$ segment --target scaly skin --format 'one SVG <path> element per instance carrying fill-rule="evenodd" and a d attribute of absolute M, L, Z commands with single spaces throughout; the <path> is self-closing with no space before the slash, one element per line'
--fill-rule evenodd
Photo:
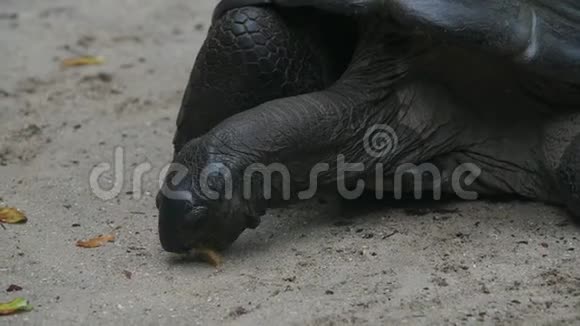
<path fill-rule="evenodd" d="M 264 179 L 252 180 L 250 198 L 243 195 L 245 174 L 253 164 L 282 164 L 289 169 L 292 196 L 309 188 L 312 169 L 317 163 L 327 163 L 330 169 L 317 174 L 317 182 L 324 187 L 356 186 L 359 180 L 368 180 L 367 188 L 375 188 L 379 177 L 387 190 L 414 191 L 413 182 L 393 183 L 394 173 L 405 164 L 433 163 L 442 174 L 441 191 L 453 193 L 452 180 L 448 177 L 458 167 L 467 163 L 480 167 L 483 172 L 476 181 L 465 185 L 465 189 L 484 195 L 515 195 L 546 202 L 566 205 L 574 215 L 580 215 L 577 179 L 580 125 L 570 108 L 577 104 L 577 84 L 566 75 L 561 80 L 544 73 L 543 62 L 523 66 L 520 55 L 504 56 L 506 48 L 487 43 L 487 52 L 466 42 L 445 42 L 459 39 L 430 27 L 422 31 L 423 21 L 412 30 L 396 21 L 372 15 L 351 23 L 324 15 L 319 17 L 339 30 L 358 32 L 358 38 L 346 38 L 343 42 L 327 41 L 333 34 L 315 28 L 318 14 L 313 12 L 306 30 L 293 23 L 296 9 L 273 10 L 267 7 L 248 7 L 229 11 L 215 22 L 194 68 L 179 117 L 174 163 L 186 168 L 186 177 L 168 176 L 166 186 L 158 196 L 161 243 L 166 250 L 179 253 L 192 248 L 226 248 L 247 228 L 257 227 L 263 214 L 271 204 L 263 190 Z M 397 146 L 382 155 L 370 155 L 364 144 L 366 131 L 376 125 L 388 125 L 398 137 Z M 266 55 L 260 44 L 249 46 L 247 33 L 231 34 L 241 26 L 247 31 L 255 26 L 258 33 L 273 35 Z M 337 181 L 338 156 L 346 162 L 363 163 L 363 168 Z M 286 59 L 287 65 L 266 65 L 275 69 L 260 69 L 252 63 L 256 56 L 274 64 Z M 225 167 L 233 180 L 232 189 L 219 173 L 204 175 L 208 166 L 218 173 Z M 273 179 L 274 199 L 281 199 L 284 188 L 279 179 Z M 219 198 L 209 198 L 204 185 L 217 192 Z M 241 51 L 250 61 L 233 60 Z M 383 175 L 373 175 L 378 164 L 383 165 Z M 491 29 L 485 39 L 499 37 Z M 332 11 L 343 13 L 353 6 Z M 409 5 L 421 5 L 422 1 L 410 1 Z M 346 57 L 351 59 L 347 68 L 343 63 Z M 338 3 L 328 0 L 325 5 Z"/>
<path fill-rule="evenodd" d="M 335 57 L 323 51 L 332 51 L 332 44 L 325 47 L 322 42 L 334 42 L 323 36 L 320 28 L 311 31 L 324 17 L 314 16 L 310 10 L 296 10 L 294 15 L 285 18 L 271 9 L 256 10 L 251 7 L 228 12 L 221 19 L 229 22 L 214 24 L 198 56 L 188 84 L 177 123 L 178 129 L 174 142 L 176 154 L 188 140 L 201 136 L 228 117 L 273 99 L 287 97 L 324 88 L 338 78 L 337 71 L 342 70 L 348 62 L 348 57 Z M 342 41 L 348 41 L 350 36 L 346 32 L 336 31 L 343 35 Z M 327 21 L 330 26 L 337 26 L 337 19 Z M 256 92 L 258 86 L 260 91 Z"/>

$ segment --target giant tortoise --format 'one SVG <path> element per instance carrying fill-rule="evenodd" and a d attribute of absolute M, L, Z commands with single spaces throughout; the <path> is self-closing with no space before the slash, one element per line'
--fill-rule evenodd
<path fill-rule="evenodd" d="M 361 186 L 370 191 L 413 193 L 428 191 L 457 194 L 458 188 L 466 194 L 481 196 L 514 196 L 566 207 L 572 215 L 580 216 L 580 1 L 568 0 L 224 0 L 217 6 L 212 26 L 191 73 L 177 121 L 173 162 L 157 199 L 160 238 L 164 250 L 179 253 L 195 248 L 225 249 L 247 228 L 256 228 L 267 209 L 301 199 L 301 194 L 327 191 L 351 194 Z"/>

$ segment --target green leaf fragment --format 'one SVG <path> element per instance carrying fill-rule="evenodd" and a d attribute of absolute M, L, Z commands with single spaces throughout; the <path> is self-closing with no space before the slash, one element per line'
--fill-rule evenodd
<path fill-rule="evenodd" d="M 7 303 L 0 303 L 0 316 L 3 315 L 9 315 L 21 312 L 29 311 L 33 309 L 33 306 L 29 304 L 27 300 L 23 298 L 17 298 Z"/>

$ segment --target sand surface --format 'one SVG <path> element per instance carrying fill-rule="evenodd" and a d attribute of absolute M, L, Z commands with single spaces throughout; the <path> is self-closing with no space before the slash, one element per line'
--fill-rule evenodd
<path fill-rule="evenodd" d="M 50 0 L 0 0 L 0 198 L 5 204 L 23 209 L 30 216 L 28 224 L 0 227 L 0 302 L 19 296 L 27 297 L 35 307 L 31 312 L 0 318 L 2 325 L 65 325 L 94 324 L 138 325 L 275 324 L 318 325 L 366 324 L 523 324 L 580 324 L 580 231 L 561 209 L 533 203 L 511 202 L 446 203 L 427 207 L 408 204 L 378 208 L 364 203 L 340 212 L 332 202 L 311 201 L 289 209 L 271 210 L 258 230 L 248 232 L 225 254 L 225 263 L 220 270 L 162 252 L 157 235 L 157 214 L 154 203 L 160 169 L 170 160 L 175 117 L 193 60 L 206 34 L 214 0 L 106 0 L 96 1 Z M 90 187 L 90 170 L 102 163 L 113 164 L 115 149 L 123 149 L 122 176 L 111 174 L 100 179 L 106 187 L 122 180 L 119 194 L 110 200 L 101 200 Z M 106 60 L 103 65 L 62 70 L 60 60 L 79 55 L 100 55 Z M 77 249 L 75 241 L 113 232 L 118 240 L 98 249 Z M 146 171 L 141 187 L 134 187 L 134 171 Z M 11 283 L 24 288 L 15 294 L 4 291 Z"/>

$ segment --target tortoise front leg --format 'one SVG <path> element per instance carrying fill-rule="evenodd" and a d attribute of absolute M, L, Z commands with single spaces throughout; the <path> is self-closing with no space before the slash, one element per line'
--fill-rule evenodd
<path fill-rule="evenodd" d="M 228 117 L 273 99 L 291 96 L 310 92 L 324 88 L 337 79 L 347 63 L 349 52 L 349 35 L 342 34 L 343 47 L 340 51 L 334 51 L 332 42 L 321 28 L 310 30 L 316 24 L 333 24 L 335 33 L 347 28 L 336 18 L 306 12 L 302 15 L 290 15 L 286 17 L 272 8 L 246 7 L 235 9 L 225 12 L 214 21 L 207 38 L 198 55 L 187 86 L 177 121 L 177 130 L 174 138 L 175 154 L 189 141 L 204 134 Z"/>

